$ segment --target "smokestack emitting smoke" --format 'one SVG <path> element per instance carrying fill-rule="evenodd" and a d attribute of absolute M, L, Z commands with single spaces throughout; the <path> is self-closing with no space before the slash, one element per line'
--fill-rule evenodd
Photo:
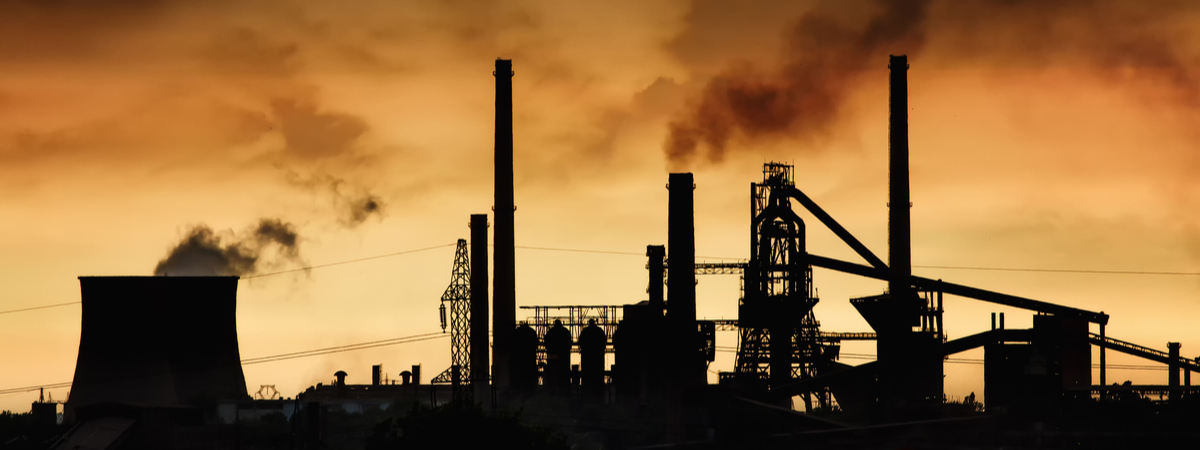
<path fill-rule="evenodd" d="M 493 324 L 493 379 L 495 387 L 502 392 L 509 388 L 511 337 L 515 328 L 515 265 L 513 155 L 512 81 L 513 73 L 511 60 L 496 59 L 494 75 L 496 84 L 495 115 L 495 147 L 494 212 L 495 218 L 494 237 Z"/>
<path fill-rule="evenodd" d="M 294 225 L 279 219 L 262 218 L 256 225 L 239 235 L 219 235 L 206 225 L 195 225 L 155 268 L 154 274 L 158 276 L 242 276 L 255 274 L 266 266 L 290 262 L 302 264 L 299 247 L 299 236 Z M 263 257 L 272 254 L 276 257 L 269 259 Z"/>

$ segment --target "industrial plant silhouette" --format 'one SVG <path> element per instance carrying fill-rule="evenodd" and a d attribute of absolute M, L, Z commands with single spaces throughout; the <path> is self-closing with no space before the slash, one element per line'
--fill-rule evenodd
<path fill-rule="evenodd" d="M 1200 389 L 1190 386 L 1190 372 L 1200 371 L 1200 361 L 1183 358 L 1174 342 L 1163 351 L 1114 339 L 1105 334 L 1106 314 L 912 275 L 909 215 L 907 57 L 889 57 L 890 79 L 888 261 L 884 262 L 798 188 L 792 165 L 764 163 L 761 180 L 749 180 L 749 260 L 725 263 L 696 263 L 693 208 L 695 180 L 692 173 L 668 174 L 668 239 L 646 246 L 647 299 L 628 305 L 517 306 L 515 292 L 512 102 L 512 61 L 496 60 L 495 195 L 493 216 L 470 214 L 470 239 L 457 241 L 449 285 L 441 299 L 442 328 L 450 334 L 451 366 L 425 380 L 418 364 L 392 380 L 380 365 L 373 366 L 371 385 L 349 385 L 342 370 L 331 384 L 316 384 L 293 398 L 249 398 L 242 372 L 235 319 L 237 277 L 82 277 L 82 333 L 72 391 L 63 413 L 68 426 L 51 448 L 396 448 L 420 446 L 433 428 L 469 437 L 444 436 L 438 447 L 455 448 L 485 441 L 500 448 L 638 448 L 1124 448 L 1199 442 Z M 885 293 L 848 300 L 872 329 L 824 331 L 812 309 L 817 303 L 813 266 L 888 282 Z M 943 298 L 947 294 L 1031 311 L 1031 329 L 1007 329 L 1002 313 L 988 332 L 950 339 L 943 330 Z M 983 347 L 985 402 L 948 402 L 943 389 L 943 365 L 948 356 Z M 697 320 L 696 275 L 735 274 L 743 279 L 736 320 Z M 1116 351 L 1164 364 L 1170 369 L 1167 386 L 1107 385 L 1106 351 Z M 808 254 L 807 226 L 793 206 L 797 204 L 859 255 L 861 263 Z M 716 385 L 707 382 L 718 330 L 737 330 L 735 370 L 719 373 Z M 841 342 L 852 340 L 875 341 L 878 360 L 854 366 L 840 362 Z M 1099 380 L 1092 380 L 1092 346 L 1099 348 Z M 489 269 L 489 230 L 495 251 Z M 262 438 L 273 425 L 279 434 Z"/>

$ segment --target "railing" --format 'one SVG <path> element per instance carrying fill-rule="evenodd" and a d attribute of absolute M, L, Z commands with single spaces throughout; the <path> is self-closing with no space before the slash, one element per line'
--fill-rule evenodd
<path fill-rule="evenodd" d="M 1169 353 L 1143 346 L 1101 335 L 1094 333 L 1089 333 L 1089 337 L 1092 343 L 1126 353 L 1166 364 L 1174 364 L 1192 371 L 1200 372 L 1200 363 L 1183 357 L 1176 357 L 1173 362 Z"/>
<path fill-rule="evenodd" d="M 876 333 L 870 332 L 825 332 L 820 332 L 820 337 L 824 340 L 877 340 L 877 336 Z"/>

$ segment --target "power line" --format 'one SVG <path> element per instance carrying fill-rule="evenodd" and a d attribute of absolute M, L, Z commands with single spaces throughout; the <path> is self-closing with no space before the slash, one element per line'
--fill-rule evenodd
<path fill-rule="evenodd" d="M 250 279 L 270 276 L 302 271 L 360 262 L 420 252 L 452 246 L 457 244 L 446 244 L 436 246 L 421 248 L 356 259 L 323 264 L 314 265 L 281 271 L 240 277 L 243 279 Z M 4 311 L 0 311 L 0 315 L 57 307 L 80 304 L 80 301 L 46 305 Z"/>
<path fill-rule="evenodd" d="M 434 332 L 369 342 L 295 352 L 245 359 L 241 361 L 241 365 L 247 365 L 280 361 L 284 360 L 337 353 L 386 346 L 404 344 L 448 337 L 450 335 L 440 332 Z M 0 395 L 12 394 L 36 391 L 40 389 L 52 389 L 70 387 L 73 382 L 62 382 L 58 383 L 5 389 L 0 390 Z"/>
<path fill-rule="evenodd" d="M 378 347 L 402 344 L 449 337 L 449 334 L 440 332 L 430 333 L 355 344 L 296 352 L 260 357 L 244 359 L 241 361 L 242 365 L 247 365 L 279 361 L 298 358 L 323 355 Z"/>
<path fill-rule="evenodd" d="M 631 252 L 585 249 L 579 249 L 548 247 L 522 246 L 514 246 L 515 248 L 531 250 L 567 252 L 584 253 L 607 254 L 641 256 L 645 256 L 645 252 Z M 733 260 L 745 260 L 745 258 L 741 258 L 717 256 L 708 256 L 696 255 L 695 258 L 708 259 Z M 494 244 L 489 244 L 489 246 L 494 246 Z"/>
<path fill-rule="evenodd" d="M 35 391 L 43 388 L 48 389 L 52 389 L 68 387 L 73 383 L 70 382 L 59 382 L 61 383 L 47 384 L 34 386 L 30 386 L 0 390 L 0 395 L 20 393 Z"/>
<path fill-rule="evenodd" d="M 334 266 L 354 263 L 408 254 L 420 252 L 457 245 L 455 243 L 440 245 L 379 255 L 356 259 L 323 264 L 316 265 L 268 273 L 254 275 L 242 277 L 244 279 L 250 279 L 303 271 Z"/>
<path fill-rule="evenodd" d="M 80 300 L 75 302 L 71 302 L 56 304 L 38 306 L 4 311 L 0 311 L 0 315 L 21 312 L 44 309 L 65 306 L 69 305 L 80 304 Z"/>

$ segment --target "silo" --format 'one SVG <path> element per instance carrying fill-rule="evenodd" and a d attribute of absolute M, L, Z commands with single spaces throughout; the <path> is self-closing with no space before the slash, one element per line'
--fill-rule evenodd
<path fill-rule="evenodd" d="M 570 383 L 570 352 L 572 345 L 572 339 L 570 331 L 563 326 L 560 320 L 555 320 L 553 327 L 548 330 L 544 338 L 547 357 L 546 368 L 546 383 L 553 391 L 565 391 Z"/>
<path fill-rule="evenodd" d="M 65 411 L 71 417 L 77 408 L 103 403 L 154 405 L 203 405 L 218 399 L 240 399 L 248 396 L 240 361 L 236 323 L 236 296 L 238 277 L 80 277 L 82 300 L 82 318 L 80 344 L 71 393 Z"/>
<path fill-rule="evenodd" d="M 607 345 L 607 335 L 603 329 L 596 325 L 594 319 L 589 319 L 588 326 L 581 331 L 579 341 L 581 360 L 582 384 L 585 391 L 592 393 L 602 392 L 604 381 L 605 352 Z"/>
<path fill-rule="evenodd" d="M 539 340 L 536 331 L 527 324 L 523 324 L 515 330 L 513 343 L 512 364 L 512 372 L 514 376 L 511 382 L 512 390 L 523 393 L 532 393 L 536 388 L 538 381 L 537 355 Z"/>

